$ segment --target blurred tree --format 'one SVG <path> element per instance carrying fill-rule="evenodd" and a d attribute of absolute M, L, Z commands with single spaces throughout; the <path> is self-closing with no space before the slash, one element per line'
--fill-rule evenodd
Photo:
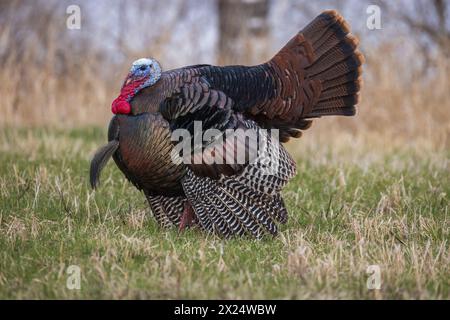
<path fill-rule="evenodd" d="M 419 0 L 398 2 L 386 1 L 385 0 L 380 3 L 384 9 L 405 24 L 410 30 L 418 41 L 422 49 L 422 53 L 428 61 L 431 59 L 431 53 L 433 49 L 436 49 L 446 57 L 450 56 L 450 19 L 449 15 L 450 9 L 450 1 L 446 0 Z"/>
<path fill-rule="evenodd" d="M 268 22 L 269 0 L 218 0 L 219 24 L 219 35 L 218 58 L 219 64 L 251 64 L 260 62 L 268 58 L 267 54 L 269 30 Z"/>

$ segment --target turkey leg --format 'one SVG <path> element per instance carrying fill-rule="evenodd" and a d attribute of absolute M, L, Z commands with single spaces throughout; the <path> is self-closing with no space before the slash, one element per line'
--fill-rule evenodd
<path fill-rule="evenodd" d="M 180 222 L 179 227 L 179 231 L 185 230 L 184 229 L 188 226 L 192 226 L 194 223 L 196 219 L 196 217 L 194 211 L 192 207 L 188 201 L 187 201 L 185 202 L 184 203 L 184 208 L 182 216 Z"/>

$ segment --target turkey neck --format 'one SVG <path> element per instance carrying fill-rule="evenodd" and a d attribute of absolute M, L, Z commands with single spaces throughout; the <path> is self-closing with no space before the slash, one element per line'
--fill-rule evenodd
<path fill-rule="evenodd" d="M 108 140 L 119 140 L 119 146 L 116 152 L 114 153 L 113 158 L 119 168 L 125 175 L 137 188 L 142 190 L 149 195 L 170 195 L 175 196 L 182 195 L 183 191 L 180 182 L 185 173 L 185 169 L 184 165 L 172 162 L 171 153 L 173 146 L 170 140 L 169 123 L 156 113 L 143 113 L 138 115 L 118 115 L 114 116 L 110 123 L 108 134 Z"/>
<path fill-rule="evenodd" d="M 168 92 L 171 92 L 171 83 L 170 79 L 167 74 L 163 73 L 160 78 L 155 84 L 140 91 L 134 96 L 130 103 L 131 107 L 131 113 L 134 115 L 138 115 L 145 112 L 157 113 L 160 103 L 165 99 Z"/>

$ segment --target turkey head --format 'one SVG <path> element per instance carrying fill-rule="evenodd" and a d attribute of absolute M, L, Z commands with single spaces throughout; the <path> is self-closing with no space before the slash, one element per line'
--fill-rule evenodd
<path fill-rule="evenodd" d="M 149 58 L 143 58 L 137 60 L 133 63 L 127 76 L 122 86 L 120 94 L 112 103 L 111 109 L 114 114 L 128 114 L 132 113 L 132 109 L 130 102 L 139 91 L 143 89 L 151 86 L 157 82 L 160 79 L 162 70 L 159 64 L 156 60 Z"/>

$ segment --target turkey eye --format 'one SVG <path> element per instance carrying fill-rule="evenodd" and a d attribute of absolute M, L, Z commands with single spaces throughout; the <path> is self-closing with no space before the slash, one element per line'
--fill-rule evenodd
<path fill-rule="evenodd" d="M 139 69 L 141 71 L 145 71 L 146 70 L 146 66 L 140 66 Z"/>

